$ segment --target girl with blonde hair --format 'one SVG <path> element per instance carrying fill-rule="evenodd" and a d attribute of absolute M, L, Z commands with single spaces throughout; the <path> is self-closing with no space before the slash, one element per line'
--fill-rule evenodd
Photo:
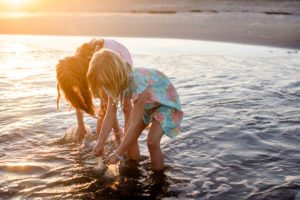
<path fill-rule="evenodd" d="M 110 39 L 100 39 L 92 39 L 89 43 L 85 43 L 79 47 L 78 47 L 74 56 L 67 57 L 59 62 L 56 66 L 58 95 L 57 100 L 57 107 L 59 110 L 59 101 L 61 96 L 61 92 L 63 93 L 65 98 L 70 104 L 70 105 L 76 109 L 76 113 L 78 126 L 76 133 L 78 142 L 81 142 L 86 133 L 86 129 L 83 118 L 83 111 L 84 111 L 98 118 L 96 130 L 96 134 L 99 135 L 106 112 L 108 97 L 103 90 L 99 96 L 101 97 L 99 113 L 97 117 L 90 90 L 89 90 L 86 76 L 91 58 L 95 52 L 103 48 L 112 50 L 128 62 L 132 67 L 132 59 L 130 54 L 126 47 L 117 41 Z M 124 110 L 123 108 L 125 123 L 125 131 L 127 128 L 126 124 L 129 120 L 132 106 L 130 100 L 124 98 Z M 119 125 L 117 118 L 115 118 L 112 126 L 117 140 L 120 142 L 120 138 L 122 134 L 122 130 Z"/>
<path fill-rule="evenodd" d="M 98 142 L 94 148 L 94 154 L 97 156 L 103 154 L 104 144 L 108 136 L 110 130 L 113 126 L 113 122 L 116 117 L 116 104 L 120 96 L 127 98 L 131 98 L 134 104 L 129 126 L 122 141 L 117 150 L 108 157 L 106 161 L 107 164 L 115 164 L 122 158 L 122 154 L 126 151 L 129 159 L 139 160 L 139 153 L 138 138 L 147 125 L 152 122 L 147 138 L 147 144 L 150 154 L 152 169 L 158 171 L 164 169 L 164 158 L 160 146 L 160 141 L 164 133 L 172 138 L 178 135 L 183 115 L 178 95 L 173 85 L 166 75 L 155 69 L 137 68 L 131 68 L 131 65 L 114 52 L 106 49 L 103 49 L 93 55 L 87 75 L 88 83 L 93 95 L 96 97 L 104 90 L 108 95 L 108 106 L 107 111 L 100 134 L 98 138 Z M 85 103 L 89 104 L 90 100 Z"/>

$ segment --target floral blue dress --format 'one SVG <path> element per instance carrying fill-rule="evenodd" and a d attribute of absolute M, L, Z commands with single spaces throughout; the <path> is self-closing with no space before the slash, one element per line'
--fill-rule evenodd
<path fill-rule="evenodd" d="M 180 125 L 183 118 L 183 114 L 180 102 L 179 97 L 173 85 L 167 76 L 161 72 L 155 69 L 143 68 L 133 68 L 131 74 L 131 80 L 128 87 L 124 92 L 124 97 L 131 98 L 135 102 L 143 91 L 149 87 L 149 91 L 148 98 L 146 102 L 143 120 L 146 125 L 150 123 L 154 119 L 160 122 L 161 127 L 166 135 L 172 138 L 178 135 L 180 129 Z"/>

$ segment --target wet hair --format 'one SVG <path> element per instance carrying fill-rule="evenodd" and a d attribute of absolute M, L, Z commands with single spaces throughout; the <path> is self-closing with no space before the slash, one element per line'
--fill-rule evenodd
<path fill-rule="evenodd" d="M 95 117 L 94 106 L 91 93 L 88 87 L 88 83 L 86 77 L 90 61 L 95 51 L 103 48 L 104 43 L 104 39 L 100 38 L 100 39 L 93 38 L 89 43 L 85 43 L 80 46 L 76 49 L 75 56 L 71 56 L 59 61 L 56 67 L 57 79 L 57 88 L 58 92 L 57 103 L 57 110 L 59 110 L 59 102 L 61 95 L 61 91 L 62 91 L 66 99 L 74 108 L 82 110 L 91 115 Z"/>
<path fill-rule="evenodd" d="M 86 75 L 88 70 L 88 61 L 79 56 L 70 56 L 60 60 L 56 67 L 57 88 L 58 92 L 57 103 L 57 108 L 59 111 L 59 102 L 61 95 L 61 89 L 66 99 L 75 109 L 80 109 L 93 116 L 95 116 L 94 107 L 91 91 L 89 89 Z"/>
<path fill-rule="evenodd" d="M 87 78 L 89 85 L 90 90 L 91 89 L 92 93 L 95 98 L 101 98 L 101 92 L 105 89 L 114 100 L 117 100 L 118 98 L 127 87 L 130 81 L 131 65 L 114 52 L 106 49 L 102 49 L 95 53 L 92 58 L 90 62 L 89 69 L 87 74 Z"/>

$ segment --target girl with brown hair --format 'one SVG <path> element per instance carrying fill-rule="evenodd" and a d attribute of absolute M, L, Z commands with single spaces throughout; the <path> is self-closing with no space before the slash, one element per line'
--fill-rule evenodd
<path fill-rule="evenodd" d="M 108 98 L 105 92 L 103 91 L 99 94 L 100 102 L 100 108 L 97 117 L 95 111 L 95 109 L 90 90 L 89 91 L 86 75 L 89 67 L 89 63 L 94 53 L 103 48 L 110 49 L 116 53 L 132 66 L 133 65 L 131 56 L 127 48 L 120 43 L 112 39 L 105 39 L 101 38 L 99 39 L 92 39 L 89 43 L 85 43 L 79 47 L 78 47 L 74 56 L 67 57 L 59 61 L 59 62 L 56 66 L 58 95 L 57 100 L 57 109 L 59 109 L 59 102 L 62 92 L 65 98 L 70 104 L 70 105 L 76 109 L 76 113 L 78 126 L 76 133 L 78 142 L 82 141 L 86 133 L 86 129 L 83 118 L 83 110 L 99 119 L 97 121 L 96 134 L 98 135 L 101 129 L 103 120 L 106 113 Z M 132 104 L 129 99 L 124 99 L 124 104 L 123 108 L 125 124 L 125 132 L 127 129 L 127 123 L 130 117 Z M 113 122 L 113 129 L 117 140 L 119 143 L 122 134 L 122 130 L 119 125 L 117 118 L 115 118 Z"/>

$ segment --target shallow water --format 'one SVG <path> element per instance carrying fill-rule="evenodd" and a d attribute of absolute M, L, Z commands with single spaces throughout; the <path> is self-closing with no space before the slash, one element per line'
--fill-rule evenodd
<path fill-rule="evenodd" d="M 150 67 L 159 69 L 169 76 L 179 92 L 185 116 L 183 121 L 181 135 L 173 139 L 162 137 L 162 147 L 165 157 L 166 170 L 164 174 L 153 174 L 146 145 L 147 130 L 140 136 L 141 158 L 140 163 L 126 161 L 121 164 L 105 168 L 99 159 L 94 157 L 91 152 L 95 141 L 86 139 L 83 145 L 77 145 L 72 142 L 72 134 L 65 131 L 77 123 L 73 110 L 68 111 L 68 105 L 62 100 L 60 113 L 56 111 L 56 91 L 55 66 L 58 60 L 74 53 L 76 47 L 92 38 L 88 37 L 28 36 L 16 36 L 0 35 L 0 145 L 0 199 L 7 199 L 95 199 L 178 199 L 294 199 L 300 192 L 300 62 L 299 51 L 295 50 L 221 43 L 186 40 L 127 38 L 117 38 L 129 48 L 133 55 L 133 59 L 135 67 Z M 85 121 L 91 128 L 91 136 L 95 131 L 96 120 L 86 115 Z M 106 148 L 104 158 L 117 146 L 111 138 Z M 124 121 L 119 113 L 120 124 Z"/>

